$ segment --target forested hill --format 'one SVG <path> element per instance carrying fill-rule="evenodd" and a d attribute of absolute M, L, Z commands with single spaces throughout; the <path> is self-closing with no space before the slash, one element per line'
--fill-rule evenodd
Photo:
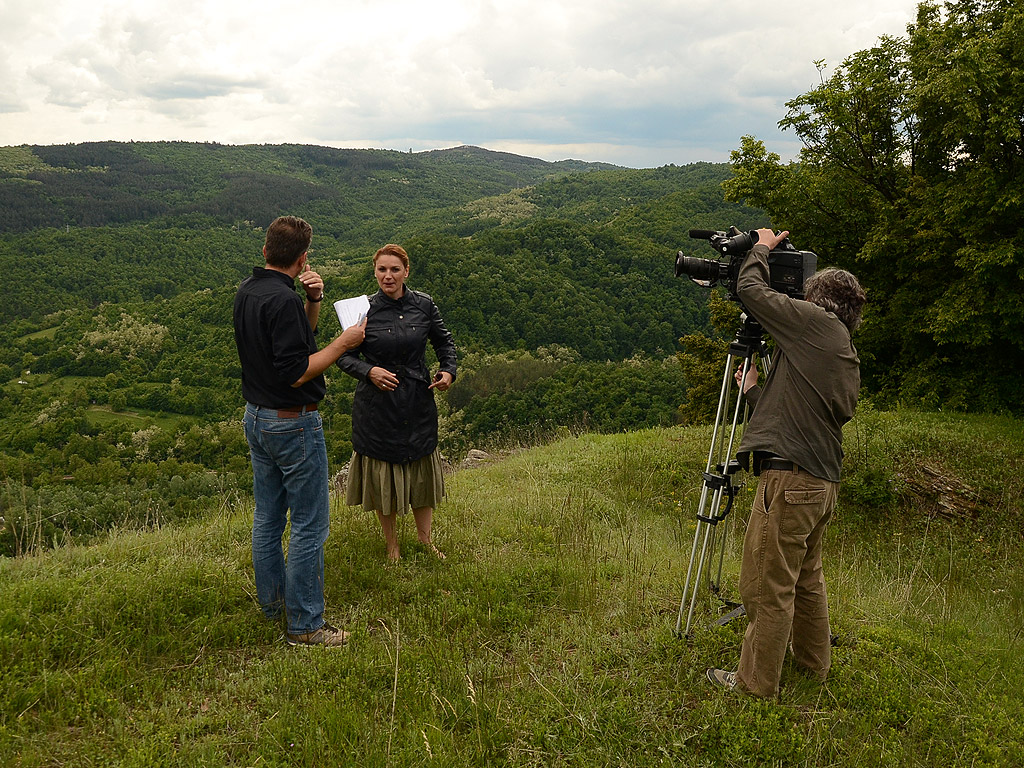
<path fill-rule="evenodd" d="M 569 172 L 614 168 L 610 165 L 565 161 L 556 163 L 469 147 L 413 154 L 380 150 L 351 150 L 299 145 L 234 146 L 172 142 L 142 143 L 103 142 L 74 145 L 9 147 L 0 149 L 0 232 L 22 232 L 41 227 L 100 226 L 147 222 L 182 223 L 193 228 L 249 221 L 263 227 L 281 212 L 316 205 L 321 230 L 336 235 L 361 232 L 375 240 L 396 223 L 429 209 L 464 204 L 470 200 L 537 183 Z"/>
<path fill-rule="evenodd" d="M 578 349 L 586 359 L 620 359 L 638 351 L 674 351 L 679 336 L 703 324 L 703 296 L 672 277 L 672 256 L 677 248 L 701 248 L 685 237 L 688 227 L 751 223 L 759 212 L 723 201 L 720 186 L 729 166 L 704 164 L 639 171 L 571 161 L 553 163 L 470 147 L 422 153 L 293 146 L 233 146 L 175 143 L 106 143 L 47 147 L 0 148 L 0 264 L 7 274 L 19 274 L 0 308 L 0 322 L 26 320 L 51 328 L 55 311 L 143 301 L 236 284 L 259 259 L 263 227 L 282 212 L 304 216 L 314 225 L 312 264 L 326 276 L 330 296 L 373 290 L 368 255 L 385 242 L 405 243 L 414 257 L 411 285 L 439 295 L 464 348 L 496 351 L 556 343 Z"/>
<path fill-rule="evenodd" d="M 814 89 L 790 100 L 782 124 L 802 142 L 799 162 L 784 162 L 755 137 L 743 137 L 730 165 L 701 163 L 636 170 L 572 161 L 553 163 L 470 147 L 420 153 L 299 146 L 231 146 L 166 142 L 0 147 L 0 268 L 7 279 L 0 308 L 0 500 L 10 552 L 23 547 L 10 528 L 11 519 L 61 520 L 57 506 L 101 526 L 130 516 L 126 509 L 168 515 L 178 499 L 195 500 L 216 470 L 221 484 L 248 474 L 237 419 L 241 403 L 230 313 L 234 287 L 260 260 L 264 228 L 277 214 L 300 214 L 315 227 L 310 263 L 324 276 L 328 300 L 375 290 L 369 256 L 386 241 L 405 244 L 412 258 L 411 287 L 432 293 L 455 336 L 461 357 L 459 379 L 442 402 L 442 441 L 453 453 L 495 438 L 572 428 L 610 432 L 671 423 L 684 414 L 699 418 L 707 400 L 717 399 L 724 340 L 706 337 L 714 313 L 718 330 L 731 338 L 737 307 L 672 274 L 676 250 L 710 258 L 708 245 L 688 238 L 687 230 L 771 225 L 791 231 L 794 244 L 856 274 L 868 292 L 863 325 L 856 333 L 864 391 L 875 405 L 1021 413 L 1020 372 L 1024 367 L 1024 82 L 1024 6 L 995 0 L 922 3 L 908 33 L 852 55 Z M 351 378 L 334 375 L 324 405 L 332 462 L 346 459 Z M 329 310 L 320 329 L 325 340 L 339 329 Z M 686 379 L 676 356 L 685 337 Z"/>
<path fill-rule="evenodd" d="M 310 264 L 325 277 L 327 301 L 376 290 L 369 257 L 384 242 L 402 242 L 413 260 L 409 286 L 433 294 L 460 350 L 460 376 L 448 398 L 441 398 L 443 450 L 449 455 L 496 440 L 527 439 L 567 427 L 607 432 L 675 423 L 687 390 L 676 354 L 680 338 L 708 328 L 707 291 L 673 275 L 674 255 L 680 247 L 707 258 L 714 255 L 706 243 L 687 238 L 688 228 L 752 227 L 765 221 L 760 211 L 724 201 L 721 183 L 731 174 L 728 165 L 697 164 L 640 171 L 571 161 L 552 163 L 470 147 L 417 154 L 298 146 L 230 146 L 178 143 L 106 143 L 50 147 L 0 147 L 0 269 L 9 277 L 0 307 L 0 508 L 5 509 L 0 554 L 23 552 L 60 535 L 86 535 L 116 522 L 131 524 L 197 513 L 212 499 L 249 483 L 246 446 L 238 423 L 242 402 L 231 323 L 232 297 L 239 282 L 261 259 L 265 226 L 284 213 L 306 217 L 314 227 Z M 349 457 L 351 378 L 333 372 L 323 408 L 330 459 L 338 467 Z M 322 314 L 321 344 L 341 329 L 329 309 Z"/>

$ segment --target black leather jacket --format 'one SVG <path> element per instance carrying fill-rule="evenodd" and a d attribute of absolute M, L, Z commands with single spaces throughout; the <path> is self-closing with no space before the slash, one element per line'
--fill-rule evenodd
<path fill-rule="evenodd" d="M 370 298 L 364 341 L 360 346 L 345 353 L 337 364 L 343 371 L 359 380 L 352 407 L 352 443 L 357 453 L 392 463 L 408 463 L 430 454 L 437 446 L 437 411 L 429 373 L 424 357 L 427 341 L 434 347 L 441 371 L 456 375 L 456 353 L 454 341 L 431 297 L 406 287 L 402 297 L 396 301 L 380 291 Z M 381 391 L 368 381 L 369 370 L 377 365 L 396 374 L 400 383 L 394 391 Z"/>

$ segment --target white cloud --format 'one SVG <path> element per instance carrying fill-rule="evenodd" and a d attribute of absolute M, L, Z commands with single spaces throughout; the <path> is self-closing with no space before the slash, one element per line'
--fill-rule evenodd
<path fill-rule="evenodd" d="M 233 142 L 289 142 L 424 149 L 465 142 L 557 160 L 567 156 L 644 166 L 704 159 L 725 160 L 745 132 L 761 136 L 784 156 L 793 155 L 792 137 L 778 134 L 774 124 L 785 115 L 784 103 L 817 83 L 816 59 L 833 65 L 886 34 L 903 34 L 917 0 L 852 0 L 842 5 L 796 0 L 559 0 L 305 0 L 283 5 L 269 0 L 182 0 L 177 3 L 131 0 L 0 0 L 0 77 L 8 85 L 0 99 L 0 144 L 53 143 L 106 139 L 176 139 Z"/>

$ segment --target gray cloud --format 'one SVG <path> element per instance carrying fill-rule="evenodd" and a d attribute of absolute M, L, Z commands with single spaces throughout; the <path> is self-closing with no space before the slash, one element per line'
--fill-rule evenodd
<path fill-rule="evenodd" d="M 167 79 L 142 83 L 138 90 L 139 95 L 159 101 L 173 99 L 201 100 L 225 96 L 238 92 L 244 92 L 259 88 L 263 85 L 257 80 L 237 80 L 201 74 L 176 73 Z"/>
<path fill-rule="evenodd" d="M 796 151 L 792 139 L 776 130 L 786 102 L 815 85 L 817 58 L 835 64 L 886 34 L 902 34 L 917 0 L 852 0 L 841 6 L 798 0 L 562 0 L 556 4 L 543 0 L 348 0 L 300 0 L 284 9 L 272 0 L 182 0 L 177 4 L 123 0 L 96 0 L 85 8 L 73 0 L 0 0 L 17 11 L 15 24 L 0 31 L 0 73 L 11 85 L 0 99 L 0 143 L 46 143 L 101 139 L 170 139 L 263 142 L 282 141 L 424 149 L 464 142 L 496 148 L 533 147 L 546 160 L 574 156 L 629 165 L 655 165 L 701 159 L 725 160 L 744 133 L 756 134 L 785 156 Z"/>

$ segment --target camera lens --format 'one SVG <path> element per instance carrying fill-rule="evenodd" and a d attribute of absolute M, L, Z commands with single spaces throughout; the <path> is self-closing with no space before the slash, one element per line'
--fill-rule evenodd
<path fill-rule="evenodd" d="M 722 276 L 724 265 L 719 261 L 686 256 L 681 251 L 677 255 L 675 270 L 675 277 L 685 275 L 696 281 L 714 282 Z"/>

